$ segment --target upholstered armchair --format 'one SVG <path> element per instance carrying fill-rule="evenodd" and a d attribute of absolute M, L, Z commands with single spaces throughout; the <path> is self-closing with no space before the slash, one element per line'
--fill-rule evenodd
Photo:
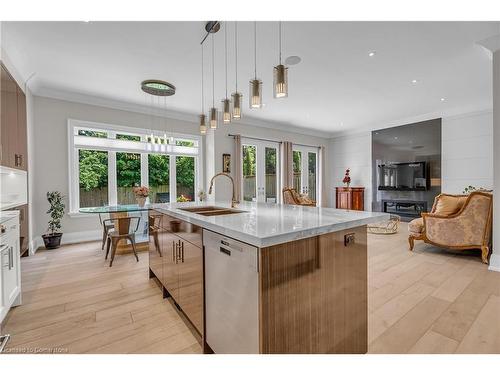
<path fill-rule="evenodd" d="M 306 195 L 302 195 L 298 193 L 297 192 L 294 188 L 290 188 L 286 187 L 288 188 L 283 188 L 282 192 L 283 196 L 283 203 L 286 204 L 294 205 L 311 206 L 316 206 L 316 202 L 312 200 Z"/>
<path fill-rule="evenodd" d="M 492 213 L 492 202 L 493 198 L 491 193 L 479 191 L 473 192 L 469 195 L 457 195 L 441 194 L 436 197 L 430 213 L 422 213 L 422 217 L 409 223 L 409 248 L 413 250 L 415 240 L 422 240 L 427 243 L 437 246 L 456 250 L 471 249 L 481 249 L 483 262 L 487 264 L 490 248 Z"/>

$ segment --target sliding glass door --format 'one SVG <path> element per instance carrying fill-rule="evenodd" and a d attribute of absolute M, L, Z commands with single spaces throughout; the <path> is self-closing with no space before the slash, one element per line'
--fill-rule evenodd
<path fill-rule="evenodd" d="M 275 203 L 279 201 L 279 143 L 242 139 L 242 190 L 243 200 L 260 202 Z"/>
<path fill-rule="evenodd" d="M 317 201 L 317 197 L 319 196 L 318 189 L 318 148 L 305 146 L 293 145 L 293 186 L 298 193 L 307 194 L 310 199 Z"/>

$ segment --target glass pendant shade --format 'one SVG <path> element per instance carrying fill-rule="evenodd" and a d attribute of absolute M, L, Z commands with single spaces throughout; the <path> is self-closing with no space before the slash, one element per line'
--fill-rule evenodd
<path fill-rule="evenodd" d="M 250 81 L 250 96 L 249 100 L 250 108 L 254 109 L 263 107 L 262 106 L 262 83 L 259 79 L 255 79 Z"/>
<path fill-rule="evenodd" d="M 281 64 L 274 67 L 273 71 L 273 75 L 274 87 L 273 92 L 274 98 L 284 98 L 288 96 L 288 78 L 287 71 L 288 73 L 288 68 Z"/>
<path fill-rule="evenodd" d="M 226 98 L 222 101 L 223 105 L 222 104 L 223 116 L 223 123 L 227 124 L 231 122 L 231 121 L 230 100 Z"/>
<path fill-rule="evenodd" d="M 232 94 L 232 115 L 233 119 L 240 119 L 242 114 L 241 111 L 242 94 L 238 92 L 236 92 Z"/>
<path fill-rule="evenodd" d="M 199 116 L 200 120 L 199 126 L 200 134 L 205 135 L 207 131 L 206 120 L 206 115 L 204 114 L 202 114 Z"/>
<path fill-rule="evenodd" d="M 213 129 L 217 129 L 218 116 L 217 112 L 217 108 L 213 107 L 210 110 L 210 128 Z"/>

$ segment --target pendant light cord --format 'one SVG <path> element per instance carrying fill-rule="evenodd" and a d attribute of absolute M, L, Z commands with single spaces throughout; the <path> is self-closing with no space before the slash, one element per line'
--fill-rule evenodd
<path fill-rule="evenodd" d="M 225 98 L 227 101 L 227 23 L 224 23 L 224 34 L 225 40 L 224 38 L 225 52 Z"/>
<path fill-rule="evenodd" d="M 235 84 L 236 88 L 236 92 L 238 92 L 238 57 L 237 44 L 238 46 L 237 39 L 237 23 L 235 20 L 235 78 L 236 82 Z"/>
<path fill-rule="evenodd" d="M 279 22 L 279 63 L 281 66 L 282 56 L 282 24 L 280 20 Z"/>
<path fill-rule="evenodd" d="M 255 20 L 254 22 L 254 67 L 255 79 L 257 79 L 257 73 L 256 75 L 257 69 L 256 70 L 257 59 L 257 39 L 256 22 Z"/>
<path fill-rule="evenodd" d="M 214 86 L 215 88 L 215 74 L 214 55 L 214 36 L 213 33 L 211 37 L 212 41 L 212 107 L 215 107 L 215 100 L 214 102 L 215 91 Z"/>
<path fill-rule="evenodd" d="M 204 113 L 204 57 L 203 44 L 201 44 L 201 103 L 202 113 Z"/>

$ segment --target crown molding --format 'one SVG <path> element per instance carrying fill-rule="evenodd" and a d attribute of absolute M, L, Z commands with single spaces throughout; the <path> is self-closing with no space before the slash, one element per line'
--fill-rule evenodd
<path fill-rule="evenodd" d="M 464 108 L 458 108 L 442 111 L 438 111 L 416 116 L 404 118 L 397 120 L 373 123 L 350 131 L 336 132 L 331 138 L 338 138 L 348 136 L 362 135 L 372 131 L 395 127 L 440 118 L 444 120 L 461 118 L 488 113 L 492 113 L 492 106 L 471 106 Z"/>
<path fill-rule="evenodd" d="M 112 109 L 157 116 L 189 122 L 197 124 L 199 119 L 198 114 L 171 110 L 159 108 L 152 108 L 144 105 L 84 94 L 48 87 L 36 87 L 33 93 L 36 96 L 83 104 L 103 107 Z M 239 124 L 283 131 L 322 138 L 331 138 L 333 133 L 299 127 L 279 122 L 258 119 L 246 116 L 237 122 Z"/>

